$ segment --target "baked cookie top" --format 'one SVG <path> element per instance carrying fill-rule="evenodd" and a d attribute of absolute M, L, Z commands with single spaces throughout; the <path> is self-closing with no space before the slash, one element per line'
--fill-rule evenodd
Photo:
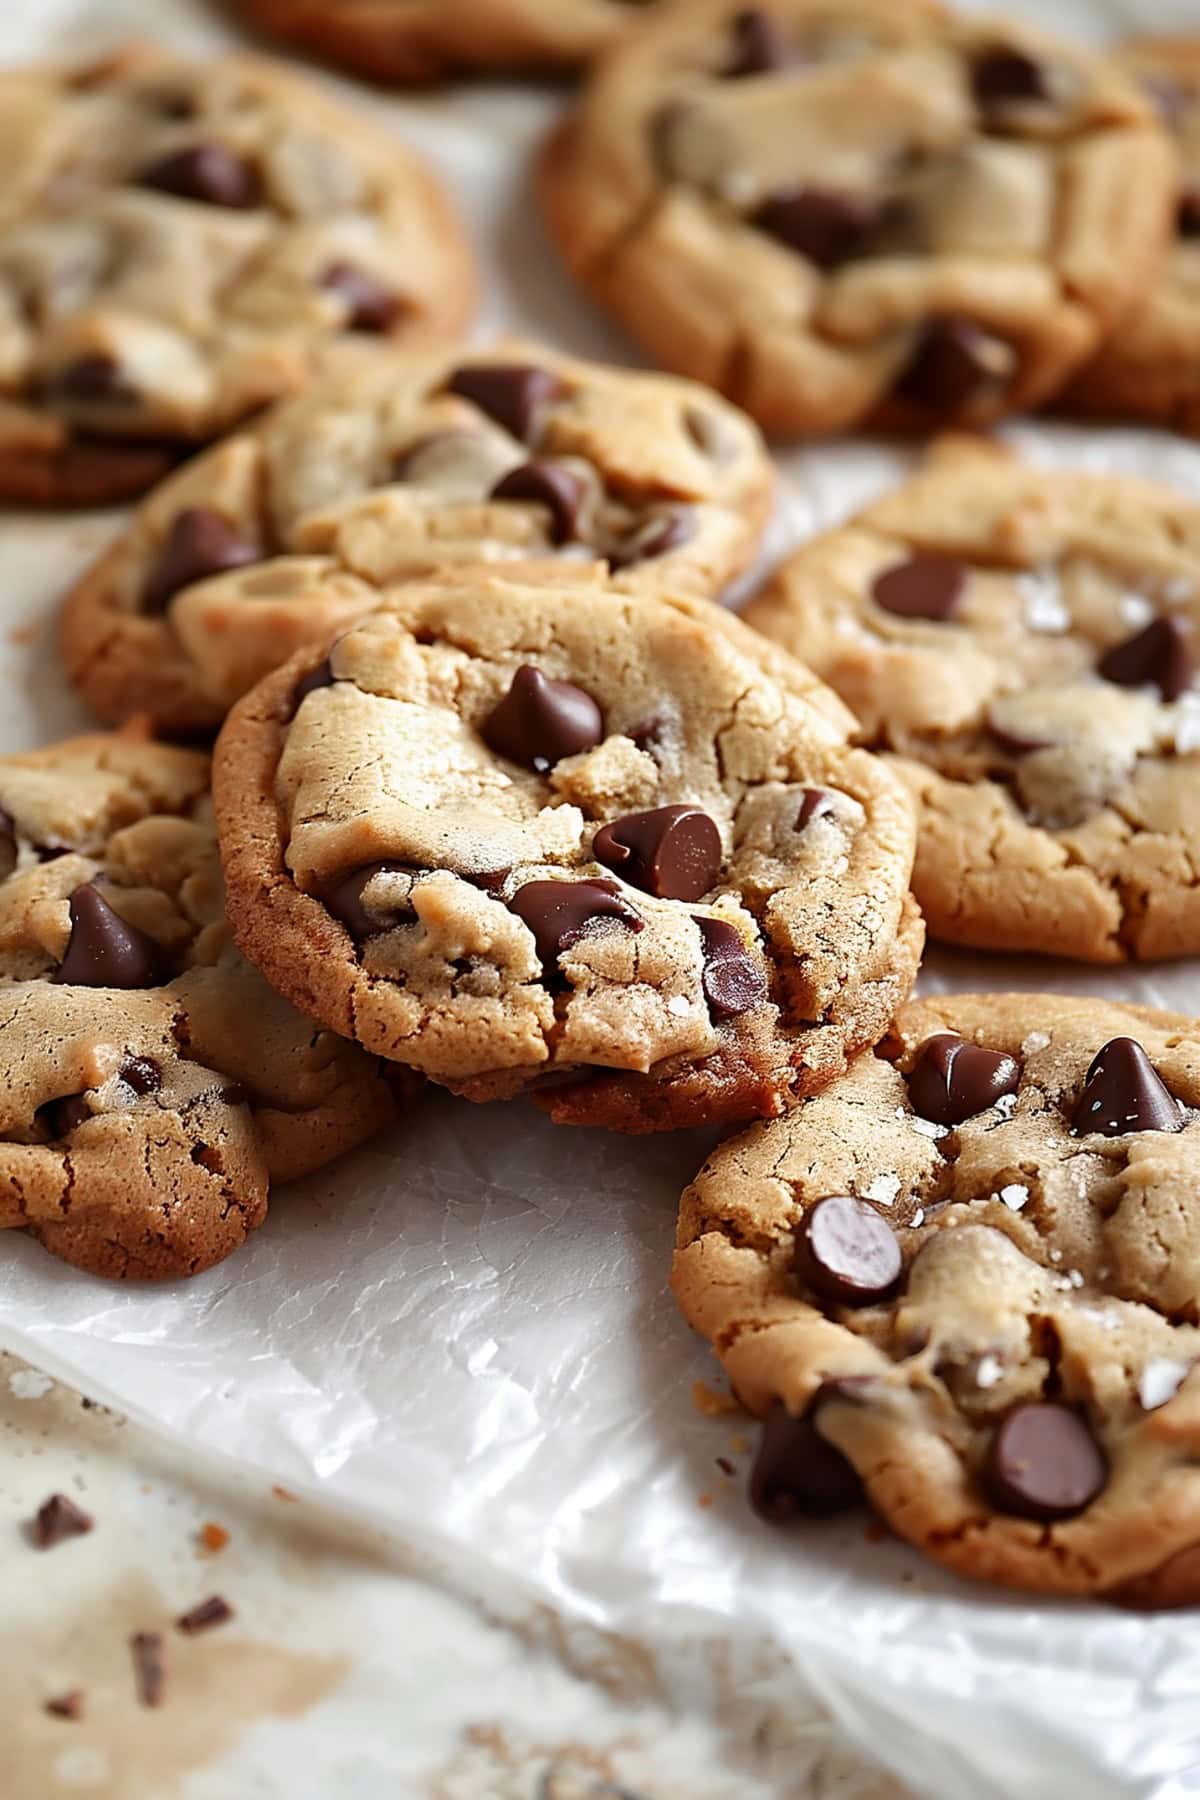
<path fill-rule="evenodd" d="M 820 433 L 858 424 L 925 431 L 945 421 L 975 425 L 1035 404 L 1057 388 L 1144 289 L 1166 248 L 1171 202 L 1171 151 L 1150 103 L 1116 67 L 1013 19 L 950 16 L 930 0 L 778 0 L 749 10 L 728 0 L 663 10 L 606 59 L 544 158 L 541 184 L 552 227 L 575 274 L 667 365 L 712 382 L 773 430 Z"/>
<path fill-rule="evenodd" d="M 644 13 L 653 10 L 658 0 L 454 0 L 449 6 L 441 0 L 237 0 L 237 8 L 252 24 L 325 60 L 342 65 L 375 82 L 423 82 L 457 72 L 488 69 L 538 70 L 575 67 L 608 46 Z"/>
<path fill-rule="evenodd" d="M 1159 282 L 1148 289 L 1148 298 L 1089 362 L 1063 398 L 1066 410 L 1155 420 L 1192 433 L 1200 429 L 1200 224 L 1200 38 L 1137 38 L 1121 49 L 1118 60 L 1155 103 L 1170 133 L 1177 160 L 1175 227 L 1169 258 Z"/>
<path fill-rule="evenodd" d="M 474 297 L 473 260 L 447 198 L 433 176 L 404 146 L 282 66 L 239 55 L 199 64 L 137 44 L 96 63 L 15 68 L 0 74 L 0 144 L 9 172 L 0 209 L 0 498 L 72 504 L 120 499 L 142 489 L 177 460 L 183 446 L 210 439 L 308 378 L 322 349 L 334 341 L 381 336 L 418 344 L 456 334 L 471 315 Z"/>
<path fill-rule="evenodd" d="M 832 1076 L 856 1048 L 879 1037 L 912 979 L 922 935 L 907 898 L 914 825 L 906 793 L 875 757 L 849 747 L 850 718 L 815 678 L 710 604 L 620 593 L 590 568 L 571 577 L 533 568 L 409 586 L 342 636 L 322 663 L 309 651 L 269 677 L 233 710 L 217 746 L 214 790 L 237 941 L 280 990 L 329 1026 L 477 1101 L 533 1089 L 556 1120 L 640 1131 L 767 1113 Z"/>
<path fill-rule="evenodd" d="M 920 817 L 915 892 L 934 936 L 987 948 L 1042 951 L 1106 963 L 1200 951 L 1200 821 L 1194 801 L 1200 773 L 1200 698 L 1195 683 L 1200 607 L 1200 506 L 1165 487 L 1133 479 L 1030 467 L 996 449 L 951 443 L 915 480 L 866 509 L 853 522 L 804 546 L 747 612 L 748 621 L 812 664 L 857 714 L 867 743 L 896 753 L 894 764 L 917 798 Z"/>
<path fill-rule="evenodd" d="M 585 362 L 532 343 L 512 339 L 490 349 L 458 348 L 415 356 L 380 350 L 352 361 L 175 474 L 145 504 L 111 550 L 79 582 L 62 621 L 62 650 L 69 673 L 96 711 L 111 723 L 145 712 L 167 730 L 213 728 L 236 698 L 304 643 L 323 639 L 374 603 L 383 584 L 467 561 L 605 557 L 617 587 L 639 593 L 666 583 L 686 592 L 713 596 L 751 561 L 770 507 L 774 475 L 759 434 L 749 420 L 712 394 L 688 382 Z"/>
<path fill-rule="evenodd" d="M 1095 1000 L 1023 995 L 953 996 L 905 1007 L 882 1055 L 866 1055 L 824 1093 L 720 1146 L 684 1196 L 672 1285 L 686 1318 L 713 1342 L 741 1400 L 765 1421 L 751 1491 L 760 1511 L 775 1519 L 840 1510 L 867 1497 L 897 1533 L 966 1575 L 1056 1593 L 1110 1593 L 1151 1605 L 1200 1600 L 1200 1329 L 1200 1219 L 1193 1198 L 1200 1169 L 1200 1022 Z"/>
<path fill-rule="evenodd" d="M 26 1229 L 57 1255 L 97 1274 L 122 1277 L 175 1277 L 195 1273 L 227 1256 L 266 1215 L 268 1185 L 312 1171 L 393 1116 L 394 1099 L 377 1063 L 296 1013 L 237 952 L 229 938 L 208 790 L 208 757 L 160 745 L 132 732 L 82 737 L 0 760 L 0 1227 Z"/>

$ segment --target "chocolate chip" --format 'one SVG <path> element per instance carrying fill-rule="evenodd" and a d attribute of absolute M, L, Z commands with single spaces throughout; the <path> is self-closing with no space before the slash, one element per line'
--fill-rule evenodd
<path fill-rule="evenodd" d="M 845 192 L 811 187 L 798 187 L 773 193 L 751 216 L 755 225 L 822 269 L 831 269 L 865 254 L 880 233 L 886 221 L 885 209 L 875 200 Z"/>
<path fill-rule="evenodd" d="M 407 911 L 389 918 L 375 916 L 366 909 L 362 898 L 364 889 L 378 875 L 386 873 L 412 873 L 404 864 L 387 861 L 377 861 L 363 866 L 335 880 L 321 890 L 320 899 L 327 910 L 344 925 L 356 942 L 362 942 L 387 930 L 409 915 Z"/>
<path fill-rule="evenodd" d="M 587 490 L 582 477 L 558 462 L 531 460 L 502 476 L 491 489 L 490 499 L 533 502 L 547 508 L 551 516 L 550 537 L 554 545 L 563 545 L 576 535 L 580 512 Z"/>
<path fill-rule="evenodd" d="M 375 276 L 343 260 L 328 264 L 319 277 L 319 286 L 339 297 L 346 310 L 345 324 L 350 330 L 382 334 L 389 331 L 403 310 L 403 303 L 400 297 Z"/>
<path fill-rule="evenodd" d="M 694 537 L 695 523 L 690 511 L 678 510 L 663 517 L 647 520 L 607 553 L 610 569 L 620 570 L 661 557 L 681 547 Z"/>
<path fill-rule="evenodd" d="M 1178 233 L 1185 238 L 1200 237 L 1200 188 L 1185 190 L 1179 200 L 1176 220 Z"/>
<path fill-rule="evenodd" d="M 823 1392 L 820 1388 L 803 1417 L 793 1417 L 782 1402 L 776 1401 L 765 1416 L 750 1480 L 750 1501 L 755 1510 L 771 1524 L 786 1524 L 798 1517 L 825 1517 L 859 1509 L 865 1501 L 862 1481 L 845 1455 L 821 1435 L 815 1422 Z"/>
<path fill-rule="evenodd" d="M 602 880 L 542 880 L 525 884 L 507 901 L 508 908 L 526 924 L 534 936 L 540 961 L 547 972 L 554 972 L 559 954 L 579 941 L 595 922 L 612 919 L 624 928 L 638 933 L 644 929 L 644 920 L 623 897 L 615 883 Z"/>
<path fill-rule="evenodd" d="M 1084 1417 L 1073 1408 L 1056 1402 L 1028 1402 L 1015 1405 L 994 1432 L 984 1464 L 984 1481 L 993 1504 L 1001 1511 L 1044 1522 L 1068 1518 L 1083 1512 L 1104 1488 L 1108 1474 L 1107 1459 Z"/>
<path fill-rule="evenodd" d="M 119 1069 L 119 1079 L 141 1097 L 160 1091 L 162 1084 L 162 1069 L 160 1064 L 152 1058 L 133 1056 L 125 1059 Z"/>
<path fill-rule="evenodd" d="M 293 706 L 293 714 L 298 711 L 304 699 L 312 693 L 333 685 L 334 677 L 330 659 L 326 658 L 305 676 L 297 685 L 294 691 Z"/>
<path fill-rule="evenodd" d="M 725 77 L 736 78 L 767 73 L 786 67 L 792 58 L 788 45 L 766 12 L 758 8 L 750 8 L 737 14 L 730 25 L 732 43 L 729 57 L 721 72 Z"/>
<path fill-rule="evenodd" d="M 4 879 L 14 871 L 18 858 L 17 831 L 15 821 L 7 810 L 0 808 L 0 879 Z"/>
<path fill-rule="evenodd" d="M 226 1622 L 234 1617 L 234 1609 L 221 1595 L 213 1595 L 176 1619 L 176 1628 L 186 1635 L 195 1635 Z"/>
<path fill-rule="evenodd" d="M 930 321 L 918 340 L 914 354 L 897 383 L 897 393 L 913 404 L 936 414 L 954 414 L 963 410 L 984 390 L 1006 377 L 1011 369 L 1011 353 L 1008 346 L 965 317 L 947 316 Z"/>
<path fill-rule="evenodd" d="M 940 1124 L 955 1125 L 993 1106 L 1000 1097 L 1018 1092 L 1022 1066 L 1012 1056 L 974 1045 L 952 1032 L 935 1034 L 923 1043 L 907 1079 L 911 1106 L 920 1117 Z"/>
<path fill-rule="evenodd" d="M 1144 1131 L 1180 1131 L 1183 1123 L 1179 1106 L 1158 1075 L 1142 1046 L 1130 1037 L 1116 1037 L 1104 1045 L 1093 1060 L 1087 1072 L 1084 1088 L 1073 1115 L 1072 1128 L 1076 1136 L 1095 1132 L 1109 1137 Z"/>
<path fill-rule="evenodd" d="M 128 405 L 138 400 L 137 392 L 128 382 L 117 359 L 109 353 L 97 351 L 82 355 L 51 373 L 43 389 L 49 398 L 60 398 L 92 405 Z"/>
<path fill-rule="evenodd" d="M 38 1117 L 43 1120 L 52 1140 L 61 1140 L 67 1138 L 81 1125 L 94 1116 L 86 1092 L 62 1097 L 38 1109 Z"/>
<path fill-rule="evenodd" d="M 89 1533 L 94 1527 L 94 1520 L 68 1497 L 59 1492 L 47 1499 L 39 1509 L 31 1526 L 31 1535 L 34 1545 L 40 1549 L 53 1548 L 72 1538 Z"/>
<path fill-rule="evenodd" d="M 1108 681 L 1124 686 L 1156 685 L 1166 701 L 1174 701 L 1191 686 L 1195 668 L 1187 636 L 1179 622 L 1173 617 L 1159 617 L 1105 653 L 1098 663 L 1099 674 Z"/>
<path fill-rule="evenodd" d="M 159 944 L 140 929 L 124 920 L 107 902 L 93 883 L 78 887 L 70 897 L 71 935 L 55 979 L 61 984 L 98 988 L 139 989 L 154 986 L 162 979 L 163 959 Z"/>
<path fill-rule="evenodd" d="M 803 832 L 812 820 L 836 816 L 836 808 L 832 794 L 826 790 L 805 788 L 802 793 L 794 828 L 798 832 Z"/>
<path fill-rule="evenodd" d="M 452 374 L 446 384 L 446 391 L 468 400 L 515 438 L 527 443 L 533 441 L 543 410 L 564 395 L 564 384 L 558 376 L 545 369 L 530 365 L 483 364 L 462 366 Z"/>
<path fill-rule="evenodd" d="M 971 85 L 976 102 L 986 114 L 1001 110 L 1015 103 L 1042 102 L 1051 98 L 1044 70 L 1032 57 L 1016 49 L 996 47 L 976 58 L 971 68 Z"/>
<path fill-rule="evenodd" d="M 761 970 L 752 958 L 740 934 L 731 923 L 713 918 L 701 916 L 694 918 L 701 936 L 704 959 L 702 985 L 711 1016 L 717 1021 L 740 1016 L 764 1003 L 767 997 L 766 981 Z"/>
<path fill-rule="evenodd" d="M 1000 747 L 1011 755 L 1021 757 L 1053 746 L 1054 740 L 1050 738 L 1031 736 L 1026 732 L 1020 732 L 1005 724 L 997 706 L 988 707 L 986 716 L 988 731 Z"/>
<path fill-rule="evenodd" d="M 589 694 L 571 683 L 547 679 L 534 665 L 524 664 L 515 672 L 509 688 L 482 726 L 482 736 L 491 748 L 515 762 L 543 773 L 563 759 L 590 749 L 604 740 L 604 722 L 601 710 Z"/>
<path fill-rule="evenodd" d="M 656 716 L 645 720 L 627 729 L 624 734 L 640 751 L 653 757 L 656 762 L 661 760 L 665 740 L 666 722 L 663 718 Z"/>
<path fill-rule="evenodd" d="M 155 1709 L 162 1705 L 165 1697 L 166 1672 L 164 1656 L 164 1639 L 160 1632 L 140 1632 L 133 1635 L 130 1640 L 138 1698 L 142 1706 Z"/>
<path fill-rule="evenodd" d="M 695 901 L 711 890 L 721 870 L 723 857 L 720 833 L 714 821 L 702 809 L 682 803 L 624 816 L 599 830 L 592 844 L 595 858 L 621 875 L 624 880 L 660 898 Z"/>
<path fill-rule="evenodd" d="M 262 547 L 210 508 L 190 507 L 176 515 L 161 552 L 142 588 L 142 605 L 146 612 L 161 613 L 177 593 L 194 583 L 224 572 L 254 564 L 263 559 Z"/>
<path fill-rule="evenodd" d="M 84 1716 L 85 1706 L 84 1690 L 76 1688 L 59 1695 L 48 1698 L 44 1703 L 44 1711 L 51 1716 L 70 1721 L 78 1721 Z"/>
<path fill-rule="evenodd" d="M 135 177 L 137 185 L 166 193 L 176 197 L 224 208 L 240 210 L 256 207 L 263 198 L 262 180 L 255 166 L 220 143 L 204 143 L 171 153 L 145 166 Z"/>
<path fill-rule="evenodd" d="M 951 618 L 956 612 L 967 578 L 967 569 L 959 562 L 938 555 L 914 555 L 904 562 L 891 566 L 876 577 L 871 588 L 872 597 L 881 608 L 897 616 L 941 622 Z"/>
<path fill-rule="evenodd" d="M 871 1304 L 891 1294 L 899 1281 L 903 1265 L 898 1241 L 890 1226 L 868 1202 L 845 1194 L 822 1199 L 806 1213 L 795 1240 L 794 1267 L 801 1280 L 821 1297 L 836 1304 L 854 1307 Z"/>

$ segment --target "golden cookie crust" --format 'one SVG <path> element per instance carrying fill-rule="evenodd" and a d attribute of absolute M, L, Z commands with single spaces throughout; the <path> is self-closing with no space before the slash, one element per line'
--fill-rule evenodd
<path fill-rule="evenodd" d="M 0 1127 L 0 1229 L 24 1229 L 53 1253 L 91 1273 L 114 1278 L 171 1279 L 199 1272 L 228 1256 L 265 1217 L 269 1186 L 316 1170 L 394 1117 L 401 1088 L 361 1051 L 314 1027 L 268 987 L 230 942 L 208 792 L 208 757 L 157 744 L 135 729 L 117 734 L 95 734 L 0 759 L 0 1059 L 5 1074 Z"/>
<path fill-rule="evenodd" d="M 270 676 L 234 707 L 217 744 L 214 791 L 237 941 L 282 992 L 329 1026 L 477 1101 L 528 1092 L 558 1121 L 642 1132 L 768 1113 L 833 1078 L 854 1050 L 880 1035 L 913 979 L 924 934 L 908 896 L 913 824 L 907 796 L 876 759 L 848 747 L 849 717 L 813 677 L 708 603 L 619 593 L 594 569 L 565 576 L 532 568 L 505 576 L 485 570 L 403 589 L 335 642 L 324 665 L 309 651 Z M 599 828 L 667 806 L 699 807 L 721 837 L 715 861 L 693 899 L 614 877 L 598 850 Z M 534 767 L 488 746 L 492 717 L 524 666 L 535 682 L 565 682 L 600 710 L 590 745 Z M 521 906 L 535 891 L 574 895 L 588 883 L 588 910 L 578 929 L 547 950 Z M 724 1008 L 712 994 L 711 937 L 734 955 L 743 992 Z M 801 811 L 807 791 L 821 795 L 820 818 Z M 342 897 L 351 878 L 358 884 L 351 920 Z"/>
<path fill-rule="evenodd" d="M 214 731 L 233 701 L 298 648 L 323 638 L 373 606 L 386 584 L 461 563 L 610 552 L 616 585 L 635 593 L 663 585 L 713 598 L 751 563 L 770 509 L 775 477 L 759 433 L 747 418 L 696 384 L 582 361 L 527 340 L 511 339 L 485 349 L 465 346 L 416 356 L 381 349 L 355 357 L 245 431 L 196 458 L 151 494 L 117 541 L 80 579 L 66 603 L 59 640 L 68 674 L 97 714 L 111 724 L 144 713 L 167 733 Z M 568 541 L 558 546 L 555 515 L 537 498 L 491 498 L 492 487 L 531 464 L 559 471 L 578 487 L 579 501 Z M 179 562 L 171 537 L 180 520 L 199 513 L 217 522 L 217 549 L 163 587 L 159 571 Z M 479 401 L 447 389 L 460 370 L 468 383 L 512 375 L 489 414 Z M 231 540 L 248 561 L 214 575 Z"/>
<path fill-rule="evenodd" d="M 746 71 L 734 0 L 704 0 L 649 21 L 606 58 L 541 161 L 541 190 L 549 223 L 572 272 L 664 365 L 709 381 L 776 433 L 819 434 L 852 427 L 927 431 L 946 422 L 974 427 L 1048 399 L 1130 308 L 1166 253 L 1171 199 L 1171 150 L 1148 100 L 1114 67 L 1016 20 L 952 16 L 927 0 L 897 8 L 890 0 L 778 0 L 755 10 L 777 43 L 776 61 Z M 1042 98 L 1006 97 L 1004 84 L 1041 84 Z"/>
<path fill-rule="evenodd" d="M 475 295 L 474 260 L 448 197 L 428 167 L 404 146 L 280 64 L 241 55 L 196 63 L 148 45 L 134 44 L 89 64 L 48 64 L 0 72 L 0 144 L 11 173 L 0 209 L 0 499 L 53 507 L 113 503 L 143 492 L 185 454 L 305 383 L 332 346 L 381 337 L 416 347 L 456 336 L 472 315 Z"/>
<path fill-rule="evenodd" d="M 1084 998 L 957 994 L 904 1007 L 881 1054 L 865 1056 L 823 1093 L 719 1146 L 683 1197 L 672 1286 L 685 1318 L 712 1343 L 742 1403 L 762 1417 L 780 1405 L 848 1459 L 881 1517 L 898 1535 L 965 1576 L 1050 1594 L 1102 1595 L 1153 1608 L 1200 1601 L 1200 1475 L 1197 1471 L 1200 1247 L 1192 1198 L 1200 1156 L 1200 1022 L 1182 1016 Z M 990 1475 L 999 1428 L 1020 1407 L 1047 1403 L 1071 1411 L 1099 1452 L 1099 1478 L 1057 1517 L 1022 1515 Z M 827 1195 L 856 1195 L 889 1224 L 903 1257 L 897 1292 L 858 1306 L 820 1299 L 792 1259 L 813 1208 Z M 1110 1039 L 1135 1039 L 1178 1106 L 1176 1128 L 1104 1133 L 1072 1126 L 1092 1060 Z M 926 1042 L 944 1032 L 1017 1061 L 1021 1074 L 994 1103 L 949 1126 L 919 1116 L 907 1080 Z"/>

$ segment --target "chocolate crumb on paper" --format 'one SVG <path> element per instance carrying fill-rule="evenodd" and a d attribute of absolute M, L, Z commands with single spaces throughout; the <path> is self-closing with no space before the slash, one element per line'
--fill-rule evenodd
<path fill-rule="evenodd" d="M 44 1711 L 54 1717 L 70 1721 L 79 1721 L 83 1716 L 85 1708 L 83 1689 L 76 1688 L 59 1695 L 48 1698 L 44 1703 Z"/>
<path fill-rule="evenodd" d="M 53 1548 L 70 1539 L 90 1532 L 94 1527 L 94 1519 L 63 1494 L 57 1493 L 49 1497 L 39 1509 L 29 1528 L 33 1544 L 39 1549 Z"/>
<path fill-rule="evenodd" d="M 213 1595 L 178 1618 L 175 1623 L 178 1630 L 187 1635 L 198 1634 L 228 1621 L 235 1616 L 233 1607 L 221 1595 Z"/>
<path fill-rule="evenodd" d="M 163 1635 L 157 1632 L 137 1632 L 130 1638 L 130 1648 L 133 1660 L 139 1703 L 148 1708 L 161 1708 L 165 1697 L 166 1673 Z"/>

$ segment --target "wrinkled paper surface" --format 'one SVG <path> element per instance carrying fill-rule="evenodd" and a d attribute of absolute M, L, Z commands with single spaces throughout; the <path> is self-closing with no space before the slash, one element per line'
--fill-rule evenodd
<path fill-rule="evenodd" d="M 1200 1617 L 1131 1617 L 1097 1605 L 1040 1605 L 950 1579 L 899 1545 L 867 1541 L 860 1520 L 783 1536 L 756 1522 L 743 1501 L 746 1458 L 732 1442 L 747 1421 L 698 1414 L 691 1384 L 718 1374 L 709 1353 L 683 1326 L 665 1289 L 677 1196 L 708 1148 L 704 1134 L 638 1141 L 554 1129 L 523 1104 L 480 1109 L 437 1096 L 393 1132 L 326 1173 L 276 1196 L 268 1226 L 231 1262 L 188 1285 L 147 1291 L 87 1280 L 12 1233 L 0 1252 L 0 1342 L 143 1421 L 384 1527 L 438 1573 L 512 1620 L 556 1615 L 568 1645 L 601 1644 L 611 1632 L 680 1703 L 788 1717 L 820 1698 L 855 1741 L 932 1800 L 1200 1794 Z M 559 102 L 549 94 L 490 85 L 419 98 L 367 95 L 342 84 L 365 107 L 429 152 L 454 185 L 477 233 L 491 277 L 480 333 L 512 325 L 586 353 L 637 360 L 569 285 L 546 248 L 526 184 L 527 160 Z M 43 742 L 83 721 L 61 684 L 45 624 L 61 588 L 107 540 L 116 519 L 9 519 L 3 523 L 0 749 Z M 106 46 L 132 30 L 202 49 L 230 35 L 196 0 L 9 0 L 0 22 L 3 57 Z M 881 446 L 841 445 L 785 453 L 770 556 L 844 515 L 902 472 L 902 457 Z M 1200 1009 L 1200 963 L 1107 972 L 938 953 L 923 978 L 930 987 L 1055 988 Z M 1032 455 L 1165 476 L 1200 497 L 1200 448 L 1150 434 L 1019 427 L 1010 432 Z M 1058 0 L 1053 23 L 1098 36 L 1118 26 L 1200 27 L 1200 0 Z M 737 1461 L 736 1482 L 715 1467 L 718 1455 Z M 1035 0 L 1010 10 L 1047 16 Z"/>

